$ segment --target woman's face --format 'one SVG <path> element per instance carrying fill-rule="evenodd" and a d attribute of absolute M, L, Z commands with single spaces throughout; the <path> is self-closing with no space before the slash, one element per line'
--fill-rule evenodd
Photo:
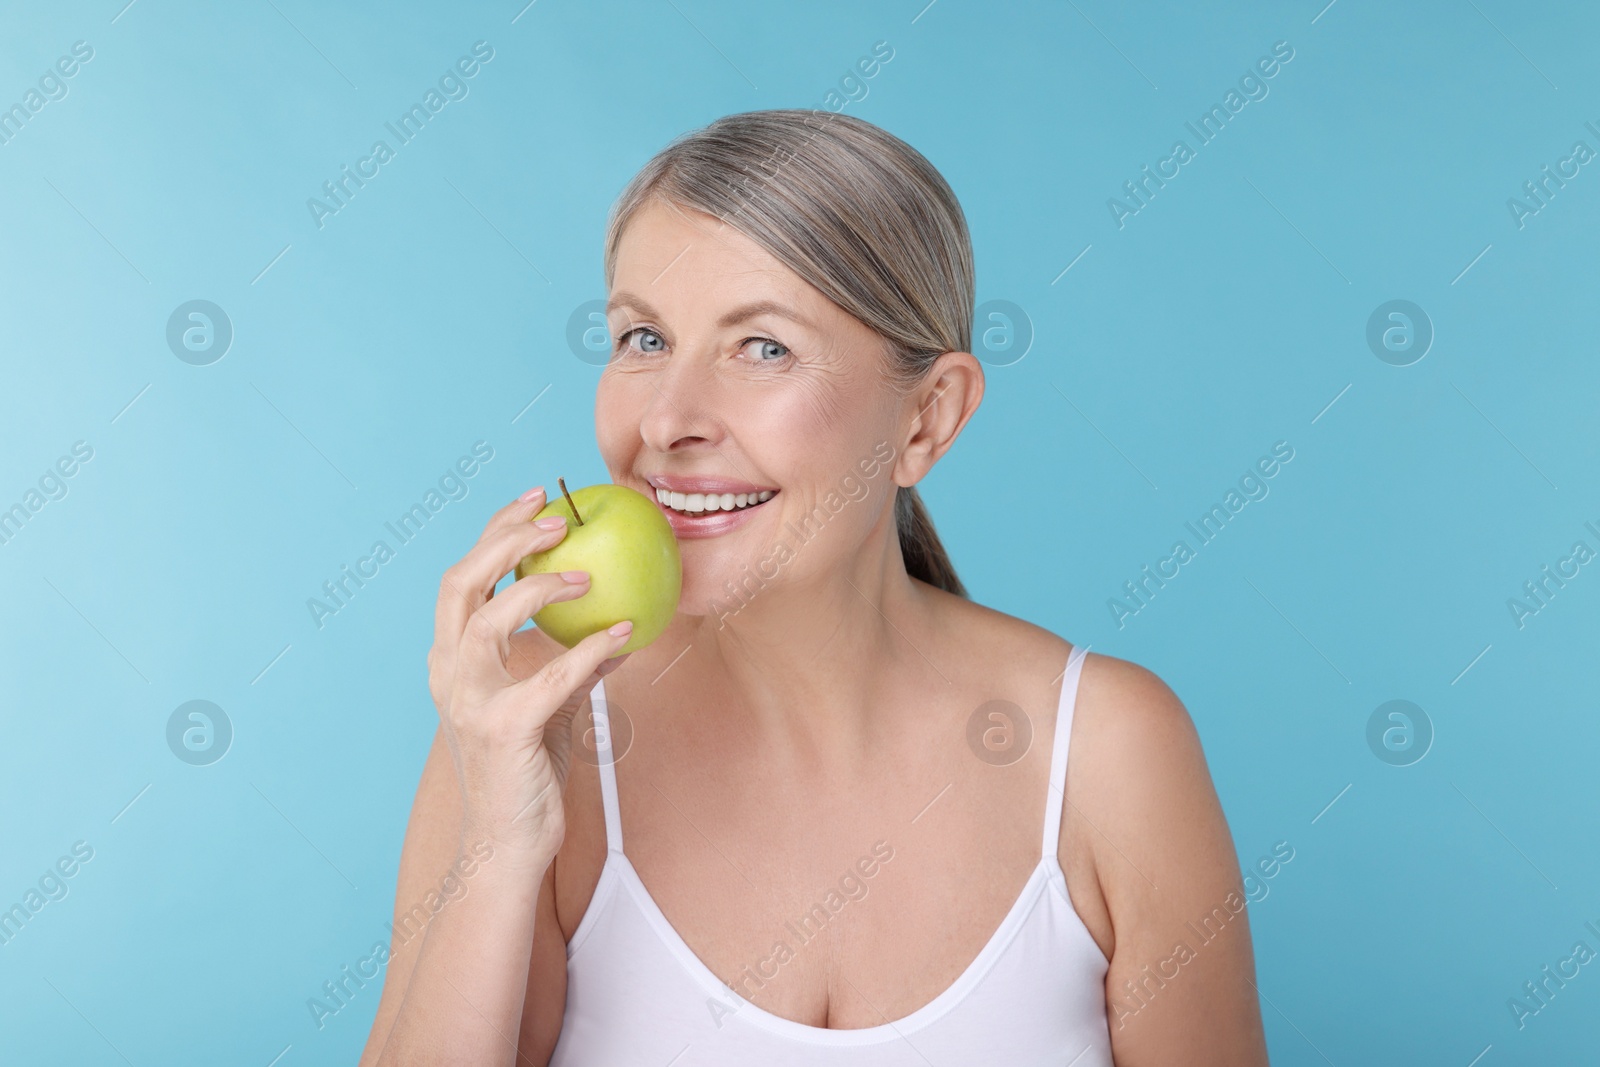
<path fill-rule="evenodd" d="M 892 522 L 892 471 L 900 440 L 902 398 L 889 381 L 886 343 L 744 235 L 713 217 L 655 199 L 636 212 L 619 242 L 608 312 L 615 350 L 596 391 L 596 427 L 601 454 L 614 480 L 657 500 L 679 539 L 684 575 L 681 612 L 724 616 L 767 590 L 835 571 L 862 548 L 874 528 Z"/>

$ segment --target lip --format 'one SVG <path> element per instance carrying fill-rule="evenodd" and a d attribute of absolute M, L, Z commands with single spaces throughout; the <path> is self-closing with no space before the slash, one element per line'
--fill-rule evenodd
<path fill-rule="evenodd" d="M 780 495 L 778 487 L 760 486 L 740 480 L 711 476 L 669 475 L 649 475 L 644 479 L 653 491 L 646 494 L 664 514 L 677 539 L 686 540 L 716 537 L 732 532 L 752 520 L 755 514 Z M 654 489 L 685 493 L 757 493 L 770 490 L 774 496 L 759 504 L 731 511 L 708 512 L 698 517 L 691 517 L 668 508 L 655 498 Z"/>
<path fill-rule="evenodd" d="M 778 492 L 778 487 L 757 485 L 740 480 L 711 476 L 677 475 L 656 474 L 646 476 L 645 480 L 651 487 L 675 492 L 692 493 L 758 493 L 764 491 Z"/>

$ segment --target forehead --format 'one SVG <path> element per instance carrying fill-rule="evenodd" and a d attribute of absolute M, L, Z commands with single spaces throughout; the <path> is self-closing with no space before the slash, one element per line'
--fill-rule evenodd
<path fill-rule="evenodd" d="M 714 216 L 655 199 L 640 207 L 626 225 L 618 245 L 611 288 L 615 291 L 636 293 L 656 307 L 719 307 L 761 298 L 780 299 L 821 319 L 842 313 L 829 300 L 750 238 Z"/>

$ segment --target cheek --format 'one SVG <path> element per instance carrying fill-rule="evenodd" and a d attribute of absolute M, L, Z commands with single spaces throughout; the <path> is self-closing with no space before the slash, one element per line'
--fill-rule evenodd
<path fill-rule="evenodd" d="M 754 398 L 730 418 L 729 427 L 738 442 L 738 452 L 750 459 L 756 470 L 785 489 L 782 511 L 809 510 L 831 492 L 843 494 L 841 487 L 853 475 L 859 475 L 857 461 L 872 454 L 873 434 L 881 434 L 880 417 L 863 396 L 830 391 L 822 398 L 815 390 L 800 388 Z"/>
<path fill-rule="evenodd" d="M 815 485 L 835 485 L 850 472 L 858 456 L 870 455 L 872 442 L 881 438 L 887 413 L 882 396 L 882 386 L 863 369 L 864 358 L 857 356 L 810 369 L 757 400 L 745 425 L 766 441 L 781 442 L 799 482 Z"/>
<path fill-rule="evenodd" d="M 635 385 L 606 371 L 596 387 L 594 412 L 596 440 L 604 460 L 611 466 L 614 458 L 624 457 L 636 447 L 641 413 L 640 402 Z"/>
<path fill-rule="evenodd" d="M 737 415 L 739 440 L 749 449 L 778 464 L 792 482 L 796 473 L 803 472 L 819 454 L 825 454 L 835 439 L 835 429 L 829 421 L 821 417 L 813 404 L 803 395 L 791 392 L 787 394 L 771 393 L 743 406 Z"/>

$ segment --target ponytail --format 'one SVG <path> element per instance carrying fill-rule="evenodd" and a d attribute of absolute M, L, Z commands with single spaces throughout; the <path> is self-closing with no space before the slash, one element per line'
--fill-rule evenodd
<path fill-rule="evenodd" d="M 915 487 L 900 487 L 897 492 L 894 506 L 896 525 L 901 552 L 907 572 L 911 577 L 961 597 L 968 595 L 936 532 L 932 521 Z"/>

